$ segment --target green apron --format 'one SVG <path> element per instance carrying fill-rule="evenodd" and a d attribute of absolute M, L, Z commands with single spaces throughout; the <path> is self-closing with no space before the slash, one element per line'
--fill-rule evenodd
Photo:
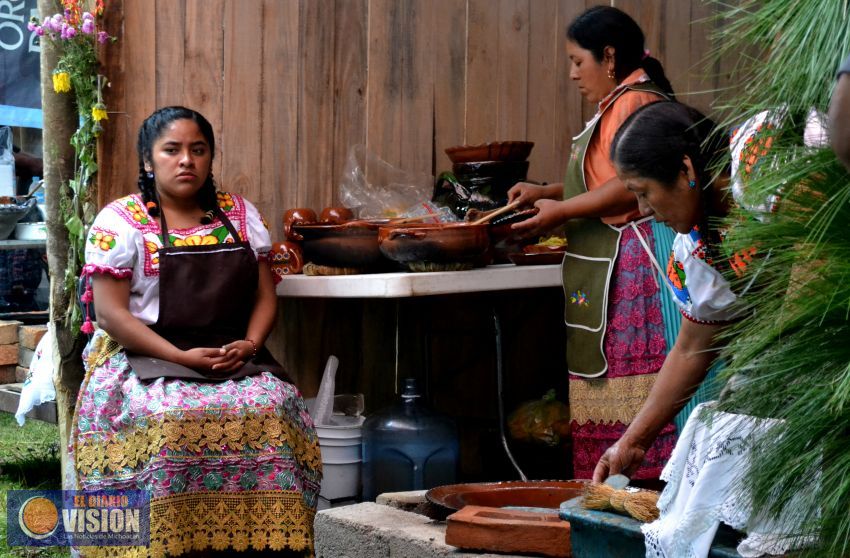
<path fill-rule="evenodd" d="M 629 225 L 620 227 L 604 224 L 599 218 L 571 219 L 565 224 L 568 247 L 562 266 L 563 284 L 566 299 L 565 320 L 567 331 L 567 364 L 569 373 L 590 378 L 601 376 L 607 372 L 608 364 L 604 352 L 604 340 L 607 323 L 608 294 L 615 261 L 617 257 L 622 229 Z M 605 110 L 612 106 L 617 98 L 628 90 L 653 92 L 666 99 L 666 94 L 650 81 L 622 88 L 573 141 L 570 157 L 566 171 L 563 189 L 565 200 L 587 192 L 584 171 L 584 161 L 588 145 Z"/>

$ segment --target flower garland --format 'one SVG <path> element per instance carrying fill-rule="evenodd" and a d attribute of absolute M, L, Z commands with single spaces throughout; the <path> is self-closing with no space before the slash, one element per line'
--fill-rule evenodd
<path fill-rule="evenodd" d="M 78 331 L 82 318 L 76 298 L 78 276 L 84 263 L 85 233 L 94 218 L 96 206 L 93 193 L 94 177 L 98 168 L 96 155 L 97 139 L 103 130 L 101 122 L 109 118 L 103 99 L 104 76 L 100 75 L 97 54 L 97 45 L 116 40 L 105 31 L 99 21 L 104 11 L 104 0 L 94 0 L 93 9 L 87 10 L 85 0 L 61 0 L 64 11 L 45 18 L 41 21 L 33 17 L 27 27 L 40 37 L 51 41 L 61 54 L 52 76 L 53 88 L 56 93 L 72 93 L 79 116 L 79 126 L 70 139 L 75 152 L 74 173 L 66 188 L 60 188 L 60 216 L 69 233 L 69 251 L 64 283 L 69 302 L 65 313 L 66 325 L 74 332 Z"/>

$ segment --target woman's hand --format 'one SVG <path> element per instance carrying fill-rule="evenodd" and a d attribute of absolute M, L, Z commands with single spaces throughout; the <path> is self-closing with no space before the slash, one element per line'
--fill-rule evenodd
<path fill-rule="evenodd" d="M 645 450 L 637 445 L 629 442 L 628 440 L 621 438 L 604 453 L 595 467 L 593 475 L 593 481 L 599 483 L 604 482 L 609 476 L 617 474 L 622 474 L 629 477 L 638 469 L 643 461 L 645 454 Z"/>
<path fill-rule="evenodd" d="M 241 367 L 254 356 L 254 345 L 250 342 L 246 340 L 237 340 L 221 347 L 218 351 L 223 360 L 212 366 L 212 370 L 223 372 L 233 372 Z"/>
<path fill-rule="evenodd" d="M 533 205 L 539 210 L 535 216 L 520 222 L 511 225 L 511 227 L 517 234 L 523 238 L 533 238 L 563 224 L 566 220 L 563 210 L 563 206 L 564 202 L 548 199 L 539 199 Z"/>
<path fill-rule="evenodd" d="M 539 185 L 526 182 L 519 182 L 510 189 L 507 194 L 509 203 L 519 200 L 521 206 L 533 206 L 539 199 L 560 197 L 562 190 L 562 184 L 543 185 Z"/>
<path fill-rule="evenodd" d="M 181 351 L 178 363 L 190 368 L 198 370 L 212 370 L 221 365 L 225 360 L 220 348 L 195 348 L 185 351 Z"/>

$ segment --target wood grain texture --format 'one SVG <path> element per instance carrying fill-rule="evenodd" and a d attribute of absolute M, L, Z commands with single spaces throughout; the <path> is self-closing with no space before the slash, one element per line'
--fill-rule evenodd
<path fill-rule="evenodd" d="M 223 132 L 220 140 L 222 165 L 223 170 L 220 181 L 223 188 L 241 194 L 262 206 L 260 179 L 260 170 L 262 166 L 262 150 L 258 149 L 257 138 L 262 136 L 262 130 L 267 120 L 263 117 L 261 91 L 262 64 L 258 67 L 247 62 L 253 60 L 261 60 L 262 46 L 262 11 L 263 5 L 261 0 L 243 0 L 237 3 L 227 1 L 224 16 L 224 51 Z"/>
<path fill-rule="evenodd" d="M 560 154 L 555 151 L 558 146 L 555 138 L 560 136 L 557 124 L 558 106 L 563 98 L 558 89 L 559 74 L 565 71 L 558 63 L 563 63 L 563 32 L 558 24 L 558 0 L 535 0 L 529 4 L 529 43 L 527 79 L 527 140 L 535 142 L 530 158 L 529 178 L 541 181 L 556 182 L 563 169 L 559 168 Z"/>
<path fill-rule="evenodd" d="M 156 108 L 172 105 L 179 105 L 183 103 L 186 23 L 185 18 L 186 3 L 182 2 L 175 2 L 171 0 L 155 0 L 155 12 L 156 84 Z"/>
<path fill-rule="evenodd" d="M 434 138 L 435 176 L 444 171 L 451 170 L 451 162 L 445 152 L 445 148 L 465 144 L 465 140 L 467 49 L 467 0 L 439 0 L 434 13 L 434 29 L 438 39 L 434 44 Z"/>

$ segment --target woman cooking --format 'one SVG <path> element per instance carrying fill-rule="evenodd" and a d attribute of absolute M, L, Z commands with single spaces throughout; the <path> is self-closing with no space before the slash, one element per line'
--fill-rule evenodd
<path fill-rule="evenodd" d="M 531 237 L 565 224 L 569 246 L 563 267 L 566 304 L 567 343 L 574 477 L 590 479 L 596 462 L 610 444 L 619 439 L 647 397 L 669 346 L 665 339 L 675 339 L 674 331 L 664 331 L 676 325 L 664 322 L 662 307 L 672 307 L 672 301 L 664 299 L 652 275 L 652 266 L 638 239 L 638 230 L 651 246 L 665 253 L 673 236 L 640 214 L 637 202 L 618 179 L 609 154 L 611 142 L 618 128 L 636 109 L 649 103 L 673 97 L 672 89 L 659 62 L 644 49 L 644 34 L 633 19 L 617 8 L 600 6 L 589 9 L 574 20 L 567 30 L 567 53 L 571 61 L 570 75 L 587 101 L 598 103 L 598 112 L 573 143 L 564 183 L 543 186 L 519 182 L 509 192 L 509 200 L 536 206 L 539 211 L 535 217 L 512 226 L 522 235 Z M 674 426 L 670 423 L 664 427 L 635 478 L 657 478 L 675 442 Z"/>
<path fill-rule="evenodd" d="M 149 490 L 151 497 L 150 548 L 138 548 L 138 555 L 180 555 L 210 551 L 287 550 L 301 554 L 312 550 L 312 524 L 322 474 L 316 434 L 300 394 L 263 346 L 275 320 L 276 299 L 267 258 L 270 236 L 255 206 L 238 195 L 216 191 L 211 172 L 215 141 L 211 124 L 199 113 L 179 106 L 157 110 L 141 124 L 138 143 L 140 192 L 112 202 L 99 213 L 89 232 L 84 273 L 91 278 L 99 328 L 84 351 L 86 373 L 79 395 L 72 431 L 71 449 L 78 487 L 85 490 Z M 103 555 L 125 555 L 126 547 L 120 547 Z"/>

